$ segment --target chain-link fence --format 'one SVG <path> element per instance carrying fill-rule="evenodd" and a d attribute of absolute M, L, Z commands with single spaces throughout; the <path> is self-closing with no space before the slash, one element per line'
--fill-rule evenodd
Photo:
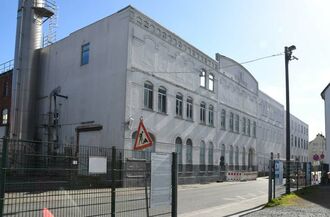
<path fill-rule="evenodd" d="M 151 206 L 150 202 L 151 188 L 151 157 L 149 153 L 115 148 L 88 146 L 80 146 L 78 150 L 75 146 L 53 144 L 41 142 L 10 140 L 4 139 L 1 143 L 3 147 L 0 179 L 1 183 L 0 190 L 0 216 L 44 216 L 45 213 L 50 212 L 56 217 L 109 216 L 176 216 L 176 197 L 177 181 L 176 177 L 177 169 L 176 161 L 173 159 L 170 177 L 172 177 L 170 188 L 171 193 L 170 204 L 166 206 Z"/>

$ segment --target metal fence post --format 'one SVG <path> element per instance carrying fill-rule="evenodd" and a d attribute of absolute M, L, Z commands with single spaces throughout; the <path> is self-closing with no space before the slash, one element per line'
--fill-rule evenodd
<path fill-rule="evenodd" d="M 297 188 L 297 192 L 299 189 L 299 170 L 298 165 L 299 167 L 299 163 L 297 160 L 296 165 L 296 170 L 297 178 L 296 183 L 297 187 L 296 185 Z"/>
<path fill-rule="evenodd" d="M 1 167 L 0 180 L 0 217 L 4 216 L 3 215 L 4 208 L 5 194 L 5 189 L 6 171 L 7 164 L 8 148 L 8 141 L 7 137 L 4 137 L 3 140 L 2 157 Z"/>
<path fill-rule="evenodd" d="M 178 183 L 177 178 L 177 153 L 173 152 L 172 155 L 172 204 L 171 209 L 172 207 L 171 214 L 172 212 L 171 216 L 173 217 L 177 217 L 177 187 Z"/>
<path fill-rule="evenodd" d="M 268 188 L 268 202 L 271 202 L 272 198 L 272 160 L 269 160 L 269 173 Z"/>
<path fill-rule="evenodd" d="M 111 172 L 111 217 L 115 217 L 116 209 L 115 204 L 116 206 L 116 148 L 114 145 L 112 148 L 112 155 Z"/>

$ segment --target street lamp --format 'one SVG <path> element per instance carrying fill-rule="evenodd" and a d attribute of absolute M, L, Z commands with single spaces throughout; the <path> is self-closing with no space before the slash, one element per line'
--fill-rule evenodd
<path fill-rule="evenodd" d="M 286 163 L 287 161 L 286 170 L 286 194 L 290 194 L 290 114 L 289 95 L 289 68 L 288 70 L 289 61 L 294 59 L 298 60 L 299 59 L 293 56 L 292 55 L 292 51 L 296 49 L 297 48 L 293 45 L 289 47 L 285 47 L 284 51 L 285 59 L 285 70 L 286 90 Z"/>

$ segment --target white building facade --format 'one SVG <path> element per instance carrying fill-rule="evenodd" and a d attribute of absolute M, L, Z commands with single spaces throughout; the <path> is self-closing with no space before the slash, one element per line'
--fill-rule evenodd
<path fill-rule="evenodd" d="M 321 96 L 324 101 L 325 109 L 325 136 L 326 138 L 329 137 L 330 133 L 330 83 L 329 83 L 322 92 L 321 95 Z M 328 163 L 326 164 L 330 165 L 330 157 L 327 157 L 328 156 L 330 156 L 330 141 L 328 140 L 326 140 L 326 148 L 327 146 L 326 158 L 325 163 Z"/>
<path fill-rule="evenodd" d="M 56 141 L 60 144 L 67 144 L 77 147 L 85 145 L 107 147 L 115 146 L 121 149 L 132 150 L 139 121 L 141 117 L 154 142 L 153 147 L 148 151 L 167 152 L 178 151 L 180 170 L 184 174 L 208 176 L 210 180 L 217 180 L 221 155 L 228 170 L 243 170 L 264 171 L 268 170 L 268 161 L 272 152 L 276 158 L 285 159 L 284 132 L 284 107 L 259 89 L 257 80 L 242 65 L 227 57 L 217 54 L 216 60 L 210 57 L 135 9 L 129 6 L 114 14 L 75 32 L 54 44 L 40 50 L 38 106 L 38 115 L 37 138 L 41 140 Z M 295 156 L 307 157 L 307 152 L 292 151 Z M 302 132 L 300 136 L 304 141 L 308 141 Z M 307 124 L 301 124 L 307 129 Z"/>

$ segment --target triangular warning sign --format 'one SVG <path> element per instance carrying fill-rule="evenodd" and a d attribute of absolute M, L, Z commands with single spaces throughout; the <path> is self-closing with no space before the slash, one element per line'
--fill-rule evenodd
<path fill-rule="evenodd" d="M 153 142 L 143 123 L 143 120 L 141 119 L 139 124 L 137 134 L 135 139 L 134 150 L 141 150 L 146 148 L 152 146 L 152 142 Z"/>

